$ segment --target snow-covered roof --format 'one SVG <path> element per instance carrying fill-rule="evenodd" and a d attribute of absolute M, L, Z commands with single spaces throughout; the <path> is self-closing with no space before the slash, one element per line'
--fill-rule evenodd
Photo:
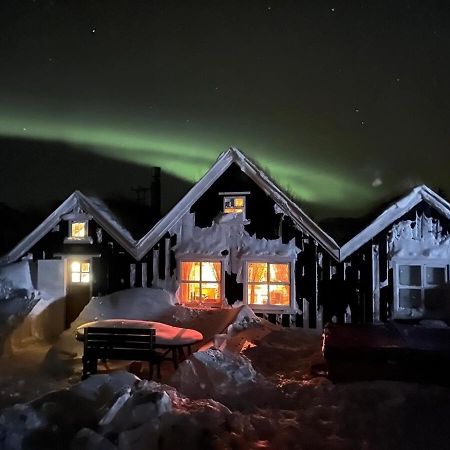
<path fill-rule="evenodd" d="M 192 206 L 233 163 L 237 164 L 241 170 L 261 188 L 267 195 L 271 197 L 278 206 L 280 211 L 290 217 L 298 228 L 310 235 L 327 251 L 335 258 L 339 259 L 339 245 L 325 232 L 291 199 L 259 168 L 238 149 L 232 147 L 220 155 L 214 164 L 207 172 L 179 202 L 144 236 L 137 242 L 136 247 L 137 258 L 140 259 L 145 256 L 158 241 L 187 214 Z"/>
<path fill-rule="evenodd" d="M 0 258 L 0 264 L 7 264 L 15 261 L 26 253 L 61 221 L 63 215 L 70 213 L 74 208 L 79 207 L 94 218 L 96 222 L 131 255 L 135 258 L 135 246 L 136 242 L 127 230 L 122 226 L 118 220 L 104 204 L 95 199 L 91 199 L 83 194 L 79 191 L 75 191 L 55 210 L 38 226 L 12 249 L 9 253 Z"/>
<path fill-rule="evenodd" d="M 382 213 L 369 225 L 354 237 L 341 247 L 340 254 L 340 261 L 344 260 L 353 253 L 360 248 L 370 240 L 421 202 L 424 201 L 431 206 L 448 219 L 450 219 L 450 203 L 444 199 L 428 187 L 424 185 L 420 185 L 412 190 L 410 193 L 389 207 Z"/>

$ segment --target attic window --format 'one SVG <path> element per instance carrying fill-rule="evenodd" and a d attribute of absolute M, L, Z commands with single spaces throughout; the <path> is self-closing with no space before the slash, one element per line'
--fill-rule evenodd
<path fill-rule="evenodd" d="M 219 195 L 223 195 L 223 212 L 226 214 L 242 214 L 245 219 L 246 207 L 246 195 L 250 194 L 250 192 L 220 192 Z"/>
<path fill-rule="evenodd" d="M 65 243 L 91 243 L 93 242 L 92 238 L 88 236 L 88 220 L 70 220 L 69 223 L 68 238 L 67 236 L 64 240 Z"/>
<path fill-rule="evenodd" d="M 70 237 L 74 239 L 83 239 L 87 237 L 87 231 L 88 225 L 87 221 L 77 222 L 79 221 L 74 221 L 70 223 Z"/>

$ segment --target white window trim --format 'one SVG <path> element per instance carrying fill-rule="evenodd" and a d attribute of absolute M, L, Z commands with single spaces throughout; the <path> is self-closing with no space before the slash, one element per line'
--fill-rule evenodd
<path fill-rule="evenodd" d="M 223 198 L 223 213 L 226 214 L 241 214 L 244 220 L 246 219 L 246 208 L 247 200 L 245 195 L 225 195 Z M 237 198 L 242 198 L 244 204 L 242 208 L 242 213 L 237 213 L 225 212 L 225 204 L 227 199 L 235 199 Z"/>
<path fill-rule="evenodd" d="M 423 294 L 424 290 L 424 275 L 426 267 L 437 267 L 445 268 L 445 282 L 448 283 L 449 279 L 450 261 L 443 259 L 417 258 L 397 258 L 392 260 L 393 276 L 393 288 L 394 292 L 393 301 L 393 316 L 399 318 L 403 317 L 419 316 L 425 312 L 424 307 L 424 298 Z M 399 278 L 399 267 L 404 265 L 409 266 L 421 266 L 421 284 L 420 288 L 421 292 L 421 308 L 418 309 L 414 308 L 400 308 L 399 291 L 400 287 Z"/>
<path fill-rule="evenodd" d="M 293 314 L 297 312 L 295 301 L 296 288 L 295 283 L 295 259 L 267 257 L 250 257 L 243 260 L 244 280 L 244 284 L 243 288 L 244 292 L 244 303 L 257 312 L 274 313 L 280 313 Z M 290 306 L 274 305 L 258 305 L 249 303 L 248 298 L 248 263 L 252 262 L 269 263 L 275 264 L 279 263 L 283 264 L 290 263 Z"/>
<path fill-rule="evenodd" d="M 210 257 L 194 255 L 190 256 L 186 255 L 181 258 L 177 258 L 177 273 L 178 287 L 180 288 L 182 283 L 181 274 L 181 262 L 221 262 L 221 273 L 220 290 L 221 296 L 220 300 L 217 304 L 213 303 L 200 303 L 194 307 L 203 306 L 209 308 L 221 308 L 225 300 L 225 258 Z M 184 306 L 189 307 L 189 305 L 181 299 L 179 299 Z"/>
<path fill-rule="evenodd" d="M 65 237 L 64 239 L 64 243 L 72 244 L 83 243 L 87 243 L 91 244 L 93 243 L 93 239 L 89 235 L 89 219 L 77 220 L 73 219 L 75 220 L 68 220 L 68 230 L 69 236 Z M 71 235 L 72 225 L 74 223 L 83 223 L 81 222 L 85 223 L 86 235 L 86 236 L 82 238 L 74 237 Z"/>

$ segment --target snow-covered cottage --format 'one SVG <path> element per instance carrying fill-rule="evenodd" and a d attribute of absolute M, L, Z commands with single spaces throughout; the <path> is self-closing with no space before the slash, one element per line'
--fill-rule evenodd
<path fill-rule="evenodd" d="M 318 301 L 318 271 L 322 265 L 329 267 L 338 265 L 339 246 L 312 220 L 259 168 L 237 149 L 231 148 L 220 156 L 210 169 L 175 206 L 140 239 L 130 233 L 104 203 L 76 191 L 32 232 L 0 260 L 0 264 L 13 263 L 25 257 L 31 260 L 36 270 L 36 288 L 66 298 L 66 326 L 74 319 L 92 295 L 98 295 L 133 286 L 152 286 L 164 288 L 176 294 L 179 302 L 187 306 L 204 307 L 218 307 L 240 301 L 249 305 L 258 312 L 277 315 L 278 320 L 304 322 L 314 326 Z M 304 309 L 303 318 L 296 313 Z"/>
<path fill-rule="evenodd" d="M 447 288 L 450 272 L 450 204 L 427 187 L 420 186 L 388 208 L 369 225 L 341 246 L 318 225 L 253 162 L 237 149 L 231 148 L 219 156 L 211 168 L 168 213 L 159 219 L 142 205 L 139 216 L 132 220 L 130 209 L 121 215 L 109 205 L 75 191 L 33 231 L 0 260 L 0 266 L 26 259 L 29 263 L 36 288 L 51 297 L 64 299 L 64 325 L 68 326 L 92 297 L 131 287 L 160 287 L 174 293 L 181 304 L 192 307 L 221 307 L 238 302 L 246 303 L 257 312 L 286 325 L 319 326 L 332 317 L 360 322 L 371 322 L 397 317 L 439 317 L 447 313 L 450 303 Z M 346 222 L 340 224 L 340 229 L 351 229 Z"/>
<path fill-rule="evenodd" d="M 192 306 L 220 306 L 240 301 L 249 305 L 257 312 L 277 314 L 279 320 L 298 320 L 297 311 L 309 306 L 307 314 L 303 315 L 302 321 L 314 322 L 318 296 L 318 260 L 329 266 L 337 263 L 339 249 L 335 241 L 329 236 L 310 218 L 258 167 L 237 149 L 231 148 L 220 156 L 210 169 L 165 217 L 154 226 L 136 245 L 136 253 L 139 259 L 151 253 L 153 284 L 177 291 L 177 296 L 181 304 Z"/>
<path fill-rule="evenodd" d="M 60 320 L 64 322 L 62 328 L 67 327 L 77 316 L 93 295 L 101 295 L 128 287 L 133 284 L 134 270 L 136 259 L 135 239 L 106 204 L 98 199 L 88 197 L 77 191 L 72 194 L 39 225 L 10 251 L 0 259 L 1 267 L 21 260 L 28 261 L 29 269 L 35 288 L 42 292 L 45 298 L 63 299 L 64 306 L 62 314 L 52 315 L 52 320 Z M 53 324 L 56 329 L 61 329 L 61 325 Z M 3 271 L 0 267 L 0 279 Z M 15 280 L 19 285 L 21 280 Z M 22 266 L 21 273 L 25 273 Z"/>
<path fill-rule="evenodd" d="M 344 266 L 344 274 L 350 269 L 354 279 L 350 282 L 354 287 L 355 302 L 358 306 L 352 316 L 353 320 L 370 322 L 395 318 L 448 318 L 450 310 L 450 292 L 448 288 L 450 263 L 450 204 L 440 196 L 426 186 L 422 185 L 415 188 L 410 193 L 391 205 L 366 227 L 340 248 L 340 260 Z"/>

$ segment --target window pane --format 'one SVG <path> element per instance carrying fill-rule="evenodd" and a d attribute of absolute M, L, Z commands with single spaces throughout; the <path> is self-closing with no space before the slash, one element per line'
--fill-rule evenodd
<path fill-rule="evenodd" d="M 74 272 L 80 272 L 80 263 L 75 261 L 71 263 L 71 271 Z"/>
<path fill-rule="evenodd" d="M 430 310 L 443 310 L 445 307 L 447 302 L 446 293 L 445 289 L 425 289 L 425 309 Z"/>
<path fill-rule="evenodd" d="M 224 197 L 224 213 L 231 213 L 235 214 L 239 213 L 243 213 L 245 208 L 245 197 Z"/>
<path fill-rule="evenodd" d="M 444 285 L 445 281 L 446 269 L 442 267 L 426 267 L 426 283 L 429 285 Z"/>
<path fill-rule="evenodd" d="M 202 262 L 201 264 L 202 268 L 201 275 L 201 280 L 204 281 L 220 281 L 221 277 L 221 263 L 219 262 Z"/>
<path fill-rule="evenodd" d="M 421 305 L 421 289 L 399 289 L 399 304 L 400 308 L 419 308 Z"/>
<path fill-rule="evenodd" d="M 194 262 L 181 262 L 181 280 L 190 281 L 200 281 L 200 262 L 196 261 Z"/>
<path fill-rule="evenodd" d="M 71 237 L 81 238 L 86 237 L 86 222 L 72 222 L 71 227 Z"/>
<path fill-rule="evenodd" d="M 90 263 L 86 262 L 85 263 L 81 263 L 81 272 L 88 273 L 90 272 Z"/>
<path fill-rule="evenodd" d="M 417 286 L 421 286 L 421 266 L 400 265 L 399 268 L 399 283 L 402 285 Z"/>
<path fill-rule="evenodd" d="M 181 283 L 180 288 L 180 298 L 183 303 L 187 303 L 198 302 L 200 301 L 200 284 L 198 283 Z"/>
<path fill-rule="evenodd" d="M 289 283 L 290 277 L 289 264 L 287 263 L 285 264 L 270 264 L 270 282 L 282 282 Z"/>
<path fill-rule="evenodd" d="M 248 264 L 248 281 L 251 282 L 260 282 L 262 281 L 267 282 L 268 280 L 267 267 L 267 263 L 261 263 L 253 262 Z"/>
<path fill-rule="evenodd" d="M 220 288 L 220 287 L 219 283 L 202 283 L 201 290 L 202 288 L 202 301 L 205 302 L 212 303 L 210 302 L 216 303 L 221 301 Z"/>
<path fill-rule="evenodd" d="M 253 284 L 248 286 L 248 304 L 263 305 L 268 304 L 268 284 Z"/>
<path fill-rule="evenodd" d="M 270 304 L 274 305 L 278 305 L 289 306 L 290 302 L 290 287 L 286 285 L 269 285 L 270 295 Z"/>
<path fill-rule="evenodd" d="M 77 273 L 75 272 L 71 274 L 71 279 L 73 283 L 79 283 L 81 279 L 80 277 L 80 273 Z"/>
<path fill-rule="evenodd" d="M 88 273 L 81 273 L 81 282 L 84 283 L 89 283 L 90 279 L 90 274 Z"/>

